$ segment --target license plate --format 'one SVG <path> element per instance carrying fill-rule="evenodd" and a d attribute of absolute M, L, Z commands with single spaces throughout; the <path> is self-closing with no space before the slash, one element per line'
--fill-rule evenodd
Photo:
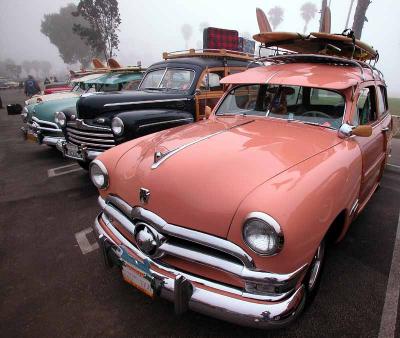
<path fill-rule="evenodd" d="M 73 144 L 68 143 L 66 146 L 65 150 L 65 154 L 69 157 L 77 159 L 84 159 L 82 151 L 79 148 L 79 147 Z"/>
<path fill-rule="evenodd" d="M 27 131 L 26 138 L 27 140 L 31 142 L 37 142 L 38 139 L 36 135 L 32 133 L 28 132 Z"/>
<path fill-rule="evenodd" d="M 122 274 L 125 281 L 138 289 L 147 295 L 151 297 L 155 296 L 154 295 L 154 292 L 151 281 L 153 279 L 146 274 L 146 273 L 141 270 L 127 264 L 124 264 L 122 268 Z"/>

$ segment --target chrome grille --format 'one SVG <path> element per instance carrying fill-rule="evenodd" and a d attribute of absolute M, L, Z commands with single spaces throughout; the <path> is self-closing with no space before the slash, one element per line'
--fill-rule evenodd
<path fill-rule="evenodd" d="M 92 149 L 103 151 L 112 147 L 115 146 L 115 142 L 113 134 L 110 127 L 104 127 L 92 126 L 85 123 L 81 120 L 76 120 L 78 121 L 68 122 L 66 129 L 67 133 L 67 141 L 80 146 L 86 146 Z"/>
<path fill-rule="evenodd" d="M 162 234 L 163 238 L 157 251 L 152 257 L 155 261 L 162 263 L 162 256 L 166 254 L 180 259 L 214 268 L 221 271 L 235 276 L 247 282 L 270 284 L 277 288 L 275 292 L 257 296 L 267 300 L 276 301 L 285 297 L 291 292 L 298 278 L 305 270 L 307 264 L 290 274 L 277 274 L 258 270 L 254 265 L 253 259 L 241 248 L 233 243 L 223 239 L 189 229 L 170 224 L 151 212 L 140 207 L 132 207 L 121 199 L 115 196 L 109 195 L 105 201 L 101 196 L 98 200 L 102 210 L 101 216 L 102 221 L 114 235 L 124 240 L 127 247 L 138 248 L 134 236 L 137 222 L 144 222 L 152 227 Z M 242 294 L 252 298 L 254 297 L 246 292 Z M 121 226 L 125 230 L 122 232 L 117 229 Z"/>

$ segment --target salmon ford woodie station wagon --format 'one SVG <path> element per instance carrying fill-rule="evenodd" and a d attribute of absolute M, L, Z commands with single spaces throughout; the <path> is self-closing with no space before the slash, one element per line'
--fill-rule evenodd
<path fill-rule="evenodd" d="M 102 210 L 94 225 L 106 265 L 119 267 L 125 280 L 151 297 L 162 297 L 174 302 L 175 312 L 179 314 L 189 309 L 240 325 L 262 328 L 274 328 L 287 325 L 296 319 L 317 293 L 327 245 L 343 238 L 351 223 L 362 210 L 379 184 L 390 149 L 392 122 L 388 109 L 385 83 L 380 72 L 369 61 L 377 58 L 370 47 L 360 47 L 359 41 L 343 36 L 298 38 L 295 34 L 290 44 L 283 33 L 285 52 L 261 59 L 265 65 L 225 77 L 221 82 L 229 87 L 207 120 L 159 132 L 122 144 L 103 153 L 90 164 L 90 175 L 100 194 L 98 201 Z M 268 32 L 257 37 L 267 46 L 278 44 L 280 37 Z"/>

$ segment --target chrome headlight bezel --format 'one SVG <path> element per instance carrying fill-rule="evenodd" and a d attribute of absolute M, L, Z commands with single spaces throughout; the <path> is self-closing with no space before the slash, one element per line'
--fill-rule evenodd
<path fill-rule="evenodd" d="M 274 218 L 267 214 L 262 212 L 250 212 L 247 216 L 242 229 L 242 236 L 245 243 L 251 250 L 259 255 L 264 256 L 273 256 L 277 254 L 282 250 L 284 243 L 284 236 L 281 228 L 278 222 Z M 258 236 L 250 233 L 252 231 L 259 232 L 259 236 L 264 236 L 269 238 L 268 241 L 272 241 L 271 245 L 267 244 L 267 248 L 263 249 L 257 246 L 254 242 L 254 240 L 251 240 L 250 236 Z"/>
<path fill-rule="evenodd" d="M 54 120 L 56 124 L 57 124 L 62 128 L 66 126 L 66 115 L 62 112 L 56 112 L 54 116 Z"/>
<path fill-rule="evenodd" d="M 98 189 L 102 189 L 103 190 L 108 188 L 109 184 L 109 177 L 107 169 L 103 163 L 99 160 L 96 159 L 91 162 L 89 167 L 89 171 L 90 177 L 93 183 Z M 104 179 L 102 183 L 100 178 L 96 178 L 96 176 L 100 176 Z"/>
<path fill-rule="evenodd" d="M 113 131 L 114 135 L 119 136 L 123 134 L 124 130 L 124 124 L 122 120 L 118 117 L 114 117 L 112 120 L 111 125 L 112 133 Z"/>

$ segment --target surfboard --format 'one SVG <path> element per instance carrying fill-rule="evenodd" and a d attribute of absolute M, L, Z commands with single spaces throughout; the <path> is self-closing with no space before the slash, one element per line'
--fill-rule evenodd
<path fill-rule="evenodd" d="M 272 30 L 266 15 L 262 9 L 258 8 L 256 8 L 256 15 L 260 33 L 267 32 L 272 32 Z"/>
<path fill-rule="evenodd" d="M 94 67 L 94 68 L 99 69 L 104 68 L 102 69 L 107 68 L 98 58 L 94 58 L 92 59 L 92 63 Z"/>
<path fill-rule="evenodd" d="M 111 58 L 109 59 L 108 59 L 107 63 L 110 68 L 113 69 L 118 68 L 122 68 L 122 67 L 115 59 Z"/>
<path fill-rule="evenodd" d="M 261 43 L 263 43 L 269 46 L 275 45 L 286 41 L 291 41 L 300 40 L 306 38 L 306 36 L 299 33 L 291 32 L 262 32 L 253 36 L 253 39 Z"/>
<path fill-rule="evenodd" d="M 364 42 L 357 39 L 355 39 L 356 53 L 357 57 L 362 59 L 366 59 L 366 60 L 375 58 L 378 54 L 376 50 L 371 46 Z M 328 42 L 330 39 L 333 43 L 336 41 L 347 44 L 353 45 L 353 41 L 350 37 L 338 34 L 331 34 L 320 32 L 314 32 L 310 34 L 316 38 L 322 39 Z"/>

